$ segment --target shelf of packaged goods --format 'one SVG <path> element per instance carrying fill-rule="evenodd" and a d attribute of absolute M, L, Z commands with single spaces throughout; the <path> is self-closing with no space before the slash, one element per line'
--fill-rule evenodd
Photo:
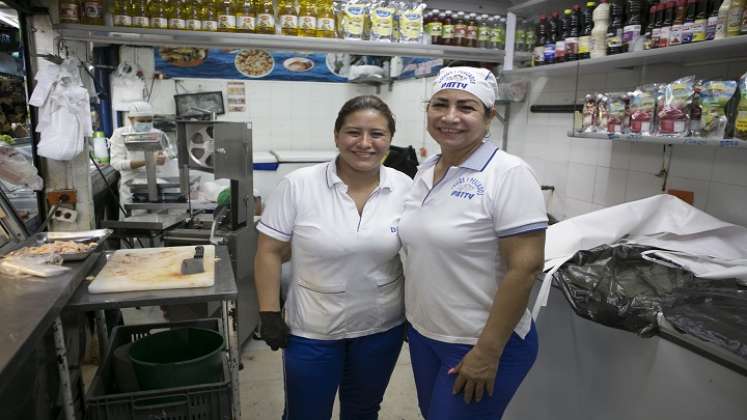
<path fill-rule="evenodd" d="M 747 34 L 730 38 L 688 44 L 656 49 L 605 56 L 600 58 L 589 59 L 518 69 L 505 73 L 512 76 L 548 76 L 591 73 L 604 73 L 617 70 L 631 70 L 645 65 L 664 64 L 681 66 L 685 68 L 691 65 L 716 63 L 725 63 L 730 61 L 747 59 Z"/>
<path fill-rule="evenodd" d="M 329 38 L 310 38 L 276 35 L 237 33 L 209 32 L 96 26 L 84 25 L 62 24 L 54 26 L 62 39 L 88 41 L 98 44 L 107 44 L 157 46 L 217 48 L 259 48 L 279 50 L 291 50 L 344 53 L 379 56 L 403 56 L 428 57 L 466 61 L 499 63 L 503 61 L 505 51 L 501 50 L 449 46 L 348 40 Z M 520 53 L 519 56 L 531 56 L 527 53 Z"/>
<path fill-rule="evenodd" d="M 567 132 L 568 137 L 573 138 L 593 139 L 630 142 L 637 143 L 643 143 L 673 145 L 685 145 L 714 147 L 733 148 L 747 148 L 747 141 L 736 139 L 710 139 L 694 137 L 677 137 L 655 136 L 646 136 L 631 134 L 584 133 L 582 132 Z"/>

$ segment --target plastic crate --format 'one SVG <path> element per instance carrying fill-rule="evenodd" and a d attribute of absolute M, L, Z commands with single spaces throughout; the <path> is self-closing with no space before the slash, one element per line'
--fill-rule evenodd
<path fill-rule="evenodd" d="M 96 373 L 86 397 L 86 419 L 91 420 L 223 420 L 230 420 L 232 415 L 231 405 L 232 399 L 231 379 L 227 359 L 223 358 L 223 381 L 185 387 L 133 392 L 119 392 L 113 373 L 113 355 L 114 349 L 156 332 L 174 328 L 193 327 L 211 329 L 222 333 L 221 319 L 213 318 L 180 322 L 148 324 L 116 327 L 113 331 L 110 346 L 103 362 Z"/>

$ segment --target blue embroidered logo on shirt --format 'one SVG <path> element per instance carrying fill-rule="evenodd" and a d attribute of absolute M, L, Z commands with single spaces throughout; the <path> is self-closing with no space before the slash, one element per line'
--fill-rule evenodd
<path fill-rule="evenodd" d="M 396 233 L 398 232 L 398 228 L 395 226 L 390 226 L 390 229 L 391 233 Z"/>
<path fill-rule="evenodd" d="M 481 196 L 485 194 L 485 189 L 482 183 L 477 179 L 473 177 L 459 177 L 453 185 L 450 196 L 453 197 L 470 200 L 476 196 Z"/>

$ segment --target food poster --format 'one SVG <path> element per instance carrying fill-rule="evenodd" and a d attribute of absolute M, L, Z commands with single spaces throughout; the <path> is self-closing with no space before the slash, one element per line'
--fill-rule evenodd
<path fill-rule="evenodd" d="M 156 70 L 167 77 L 188 78 L 248 79 L 335 82 L 347 82 L 346 78 L 340 75 L 339 71 L 343 65 L 338 54 L 315 54 L 287 51 L 271 51 L 263 49 L 213 49 L 191 48 L 160 48 L 155 51 Z"/>
<path fill-rule="evenodd" d="M 246 109 L 246 94 L 244 82 L 228 82 L 226 91 L 227 97 L 228 112 L 244 112 Z"/>

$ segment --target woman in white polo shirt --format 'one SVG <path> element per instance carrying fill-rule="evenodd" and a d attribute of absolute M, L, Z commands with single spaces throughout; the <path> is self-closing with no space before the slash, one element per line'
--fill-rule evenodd
<path fill-rule="evenodd" d="M 412 185 L 411 179 L 402 173 L 381 165 L 395 131 L 394 119 L 387 105 L 375 96 L 360 96 L 347 101 L 339 112 L 334 129 L 335 143 L 339 151 L 337 158 L 329 162 L 297 170 L 285 177 L 271 196 L 258 225 L 260 233 L 255 261 L 255 274 L 261 318 L 260 333 L 273 350 L 283 347 L 286 400 L 283 420 L 330 420 L 336 393 L 339 387 L 342 419 L 364 420 L 377 418 L 381 401 L 401 348 L 404 333 L 403 282 L 397 228 L 405 196 Z M 292 253 L 293 276 L 282 315 L 279 301 L 279 283 L 281 260 Z"/>
<path fill-rule="evenodd" d="M 441 153 L 421 164 L 406 202 L 399 229 L 405 255 L 405 297 L 406 315 L 411 327 L 407 332 L 420 409 L 426 420 L 498 420 L 536 358 L 538 346 L 536 333 L 527 306 L 535 276 L 543 266 L 544 231 L 547 225 L 545 205 L 540 188 L 530 168 L 520 159 L 504 152 L 487 139 L 491 120 L 495 117 L 496 79 L 488 70 L 468 67 L 443 68 L 435 81 L 427 110 L 427 130 L 441 147 Z"/>

